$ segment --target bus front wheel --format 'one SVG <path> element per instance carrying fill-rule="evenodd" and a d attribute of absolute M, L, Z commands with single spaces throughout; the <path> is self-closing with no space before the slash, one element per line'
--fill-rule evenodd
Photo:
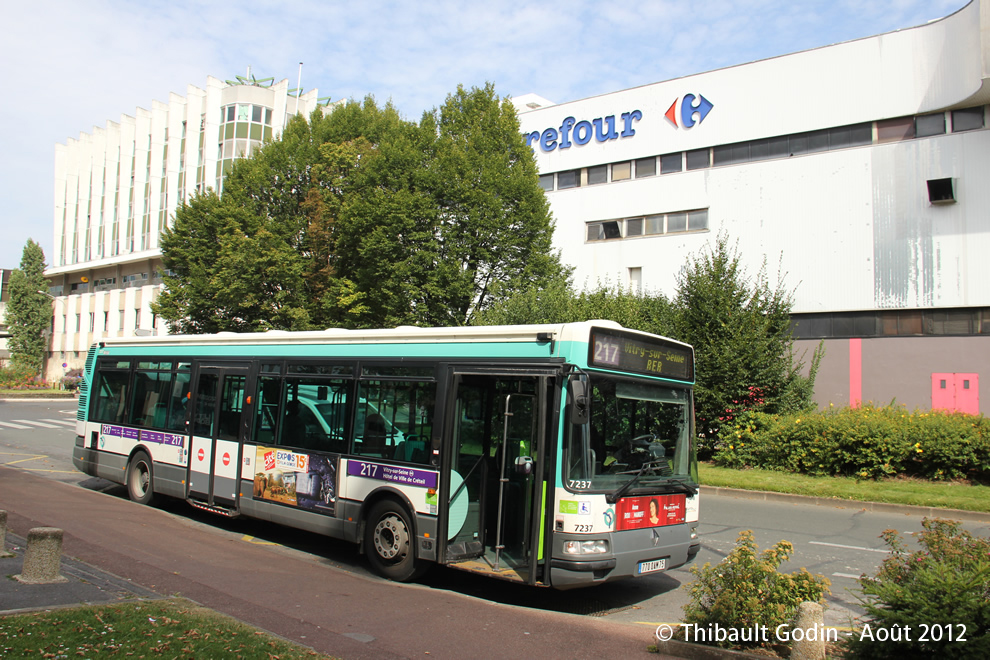
<path fill-rule="evenodd" d="M 156 500 L 153 485 L 152 462 L 147 453 L 140 451 L 134 455 L 128 466 L 127 485 L 129 497 L 134 502 L 145 505 L 152 505 Z"/>
<path fill-rule="evenodd" d="M 374 571 L 386 578 L 403 582 L 413 580 L 424 572 L 427 566 L 424 561 L 415 559 L 415 538 L 410 516 L 402 506 L 390 500 L 383 500 L 373 505 L 366 521 L 364 545 L 371 565 Z"/>

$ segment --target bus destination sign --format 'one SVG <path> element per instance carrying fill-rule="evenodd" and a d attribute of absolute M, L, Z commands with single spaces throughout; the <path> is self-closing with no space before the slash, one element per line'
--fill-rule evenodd
<path fill-rule="evenodd" d="M 694 380 L 693 361 L 693 348 L 665 340 L 646 338 L 638 335 L 608 329 L 594 328 L 591 334 L 591 341 L 589 347 L 589 366 L 619 370 L 666 378 L 690 381 Z"/>

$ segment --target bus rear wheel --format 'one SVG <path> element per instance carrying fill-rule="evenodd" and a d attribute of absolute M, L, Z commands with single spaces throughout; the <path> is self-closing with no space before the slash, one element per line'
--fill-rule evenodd
<path fill-rule="evenodd" d="M 152 462 L 147 453 L 140 451 L 133 456 L 128 466 L 127 479 L 128 494 L 131 500 L 137 503 L 145 505 L 153 505 L 156 500 L 153 484 Z"/>
<path fill-rule="evenodd" d="M 390 500 L 383 500 L 373 505 L 365 525 L 365 550 L 372 568 L 377 573 L 389 579 L 403 582 L 412 580 L 420 576 L 427 568 L 427 563 L 415 557 L 415 538 L 411 519 L 404 507 Z"/>

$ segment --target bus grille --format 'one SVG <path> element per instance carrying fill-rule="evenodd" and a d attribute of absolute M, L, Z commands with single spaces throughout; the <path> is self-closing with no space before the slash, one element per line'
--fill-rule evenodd
<path fill-rule="evenodd" d="M 86 421 L 86 415 L 90 381 L 92 377 L 92 369 L 96 354 L 97 346 L 94 344 L 88 351 L 82 378 L 78 387 L 79 391 L 77 413 L 77 421 Z"/>

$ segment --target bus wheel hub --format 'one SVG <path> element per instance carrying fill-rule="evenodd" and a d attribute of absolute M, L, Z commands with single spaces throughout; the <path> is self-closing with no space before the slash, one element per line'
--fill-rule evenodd
<path fill-rule="evenodd" d="M 375 528 L 374 539 L 375 548 L 380 557 L 391 560 L 404 553 L 404 549 L 408 546 L 408 534 L 402 520 L 394 514 L 390 514 L 379 521 Z"/>

